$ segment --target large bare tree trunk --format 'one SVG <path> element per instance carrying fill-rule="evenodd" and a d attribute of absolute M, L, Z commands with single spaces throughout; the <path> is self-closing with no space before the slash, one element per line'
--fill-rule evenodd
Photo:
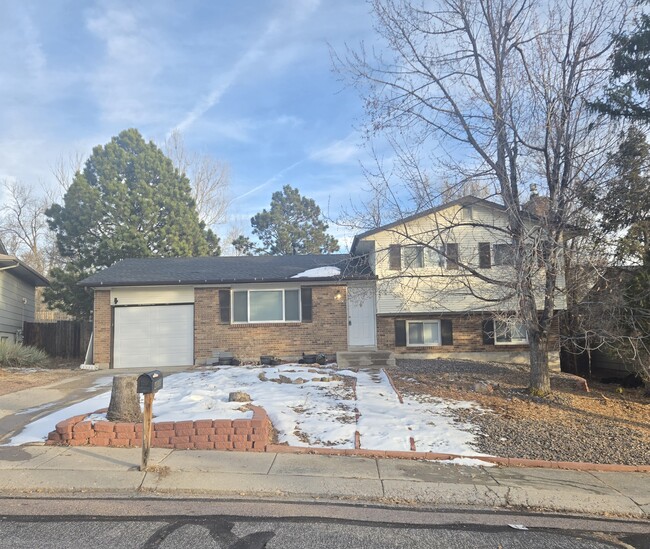
<path fill-rule="evenodd" d="M 136 390 L 137 384 L 137 376 L 133 375 L 121 375 L 114 376 L 110 402 L 107 414 L 108 421 L 131 422 L 140 422 L 142 419 L 142 414 L 139 396 Z"/>
<path fill-rule="evenodd" d="M 530 385 L 529 389 L 532 395 L 543 396 L 547 395 L 551 392 L 549 368 L 548 365 L 548 334 L 533 333 L 529 335 L 530 357 Z"/>

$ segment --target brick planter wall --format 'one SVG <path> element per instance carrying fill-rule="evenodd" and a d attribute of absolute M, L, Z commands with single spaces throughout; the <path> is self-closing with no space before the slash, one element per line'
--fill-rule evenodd
<path fill-rule="evenodd" d="M 262 408 L 253 406 L 253 419 L 218 420 L 205 420 L 153 423 L 152 447 L 178 449 L 265 451 L 267 445 L 271 443 L 272 426 L 267 414 Z M 119 447 L 141 447 L 142 439 L 142 423 L 124 423 L 104 421 L 91 422 L 85 419 L 89 416 L 85 414 L 67 419 L 58 423 L 55 430 L 49 433 L 46 444 L 77 446 L 85 445 Z"/>

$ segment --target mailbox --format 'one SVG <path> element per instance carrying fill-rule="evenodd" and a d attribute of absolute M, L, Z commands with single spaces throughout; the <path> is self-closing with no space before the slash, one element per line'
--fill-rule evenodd
<path fill-rule="evenodd" d="M 163 388 L 163 376 L 159 369 L 140 375 L 137 380 L 137 392 L 143 394 L 153 394 Z"/>

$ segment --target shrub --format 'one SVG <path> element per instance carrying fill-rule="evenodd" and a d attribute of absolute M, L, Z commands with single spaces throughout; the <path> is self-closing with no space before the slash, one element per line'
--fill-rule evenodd
<path fill-rule="evenodd" d="M 0 342 L 0 367 L 32 367 L 39 366 L 48 359 L 47 353 L 35 347 L 12 343 Z"/>

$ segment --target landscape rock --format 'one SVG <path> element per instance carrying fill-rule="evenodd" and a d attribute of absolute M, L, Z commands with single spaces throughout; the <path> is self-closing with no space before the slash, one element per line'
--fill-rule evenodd
<path fill-rule="evenodd" d="M 230 392 L 229 397 L 229 402 L 249 402 L 252 400 L 249 394 L 241 391 L 237 391 L 233 392 Z"/>

